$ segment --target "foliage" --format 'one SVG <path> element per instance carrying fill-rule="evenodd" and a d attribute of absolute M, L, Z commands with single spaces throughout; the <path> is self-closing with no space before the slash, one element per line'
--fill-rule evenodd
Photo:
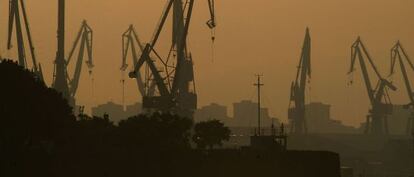
<path fill-rule="evenodd" d="M 46 85 L 31 72 L 22 68 L 12 61 L 4 60 L 0 62 L 0 83 L 2 83 L 0 89 L 0 118 L 2 122 L 0 125 L 1 137 L 12 139 L 21 145 L 26 141 L 30 140 L 47 141 L 52 141 L 56 144 L 72 128 L 75 122 L 75 118 L 72 113 L 72 109 L 61 96 L 61 95 L 52 89 L 47 88 Z"/>
<path fill-rule="evenodd" d="M 189 147 L 190 130 L 193 122 L 189 119 L 180 117 L 176 115 L 154 113 L 152 116 L 141 115 L 132 117 L 126 120 L 121 121 L 119 124 L 118 132 L 122 141 L 128 145 L 135 147 L 132 148 L 185 148 Z"/>
<path fill-rule="evenodd" d="M 204 149 L 208 146 L 211 150 L 214 146 L 219 145 L 217 146 L 222 146 L 223 141 L 227 140 L 228 141 L 230 137 L 231 132 L 229 128 L 224 126 L 224 124 L 217 120 L 210 120 L 212 121 L 207 121 L 198 123 L 195 125 L 194 130 L 193 140 L 197 145 L 198 148 Z"/>
<path fill-rule="evenodd" d="M 77 139 L 79 144 L 84 148 L 88 148 L 91 150 L 101 149 L 105 146 L 109 146 L 113 134 L 116 128 L 114 124 L 108 118 L 92 117 L 85 116 L 85 118 L 78 121 L 78 128 L 77 135 L 78 133 Z"/>
<path fill-rule="evenodd" d="M 106 115 L 104 118 L 81 115 L 77 122 L 72 113 L 72 109 L 59 93 L 49 88 L 32 73 L 10 61 L 0 61 L 0 125 L 0 176 L 14 177 L 37 176 L 49 177 L 56 176 L 62 177 L 127 176 L 219 176 L 220 172 L 239 172 L 238 176 L 253 176 L 244 171 L 220 170 L 220 168 L 231 169 L 237 169 L 241 167 L 245 170 L 257 173 L 251 164 L 257 164 L 257 155 L 249 155 L 245 157 L 234 158 L 240 155 L 239 150 L 217 150 L 207 154 L 202 151 L 193 150 L 190 145 L 191 131 L 193 123 L 190 119 L 168 114 L 139 115 L 120 122 L 119 126 L 115 126 Z M 216 145 L 221 145 L 223 140 L 229 140 L 230 130 L 220 122 L 216 121 L 201 122 L 195 125 L 193 139 L 200 148 L 212 147 Z M 249 168 L 243 168 L 244 164 Z M 274 169 L 273 163 L 270 168 Z M 320 159 L 317 155 L 315 159 Z"/>
<path fill-rule="evenodd" d="M 52 154 L 69 141 L 76 123 L 71 108 L 58 92 L 47 87 L 36 75 L 13 62 L 9 60 L 1 60 L 0 63 L 0 125 L 0 156 L 2 156 L 0 163 L 0 171 L 6 173 L 11 170 L 15 173 L 25 173 L 22 168 L 28 173 L 36 174 L 28 169 L 42 171 L 39 169 L 45 169 L 45 165 Z M 25 167 L 25 164 L 30 164 L 32 160 L 37 162 Z M 41 168 L 35 168 L 38 166 L 44 166 Z M 44 171 L 38 173 L 45 173 Z"/>

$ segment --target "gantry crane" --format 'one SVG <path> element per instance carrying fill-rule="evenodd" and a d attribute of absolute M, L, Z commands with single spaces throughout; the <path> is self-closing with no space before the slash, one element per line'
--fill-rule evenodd
<path fill-rule="evenodd" d="M 26 52 L 24 38 L 24 30 L 26 32 L 26 36 L 30 49 L 30 54 L 32 62 L 32 69 L 35 74 L 43 81 L 43 75 L 41 65 L 37 61 L 34 45 L 32 38 L 28 19 L 24 1 L 22 0 L 9 0 L 9 12 L 8 35 L 8 40 L 7 47 L 9 51 L 12 47 L 12 38 L 14 29 L 15 27 L 15 33 L 16 37 L 18 60 L 19 65 L 27 69 L 29 69 L 27 62 Z M 23 29 L 21 15 L 23 15 L 23 20 L 25 29 Z"/>
<path fill-rule="evenodd" d="M 93 40 L 93 32 L 91 28 L 86 21 L 83 21 L 80 29 L 68 57 L 64 64 L 65 77 L 66 75 L 65 81 L 68 87 L 66 88 L 69 90 L 65 90 L 64 93 L 67 93 L 66 97 L 69 102 L 71 106 L 76 107 L 75 99 L 81 75 L 82 67 L 84 62 L 85 50 L 88 57 L 86 64 L 89 70 L 89 74 L 92 75 L 92 68 L 94 67 L 93 62 L 92 54 Z M 74 72 L 72 77 L 69 77 L 68 66 L 71 62 L 74 54 L 76 50 L 78 50 L 78 54 L 77 58 Z M 57 78 L 56 69 L 54 74 L 55 78 L 54 88 L 56 88 L 57 81 L 60 78 Z"/>
<path fill-rule="evenodd" d="M 133 72 L 129 73 L 131 78 L 138 78 L 140 69 L 146 63 L 150 71 L 150 76 L 152 81 L 156 86 L 157 93 L 154 95 L 145 95 L 143 98 L 143 107 L 150 112 L 156 111 L 176 113 L 183 116 L 192 117 L 194 111 L 197 107 L 197 96 L 195 92 L 195 87 L 192 56 L 187 47 L 187 39 L 195 0 L 169 0 L 164 11 L 159 24 L 150 43 L 146 44 Z M 156 51 L 156 45 L 171 10 L 172 10 L 173 25 L 172 42 L 170 51 L 166 58 L 162 58 Z M 209 7 L 211 16 L 207 23 L 208 27 L 213 31 L 216 26 L 214 7 L 214 0 L 208 0 Z M 163 71 L 159 70 L 155 61 L 158 61 L 163 67 Z M 156 60 L 151 59 L 152 54 Z M 214 35 L 211 39 L 214 40 Z"/>
<path fill-rule="evenodd" d="M 412 133 L 414 126 L 414 95 L 410 81 L 408 77 L 407 71 L 406 67 L 404 63 L 407 62 L 411 69 L 412 70 L 414 71 L 414 66 L 412 62 L 400 42 L 398 41 L 395 46 L 391 49 L 391 69 L 390 76 L 394 74 L 395 72 L 395 66 L 396 62 L 399 62 L 400 67 L 402 76 L 403 76 L 404 82 L 409 100 L 410 102 L 406 105 L 404 107 L 410 110 L 410 116 L 408 119 L 406 132 L 408 136 Z"/>
<path fill-rule="evenodd" d="M 307 133 L 307 129 L 305 115 L 305 97 L 306 85 L 311 75 L 311 39 L 309 30 L 307 27 L 301 55 L 297 72 L 296 80 L 292 83 L 291 88 L 291 94 L 288 115 L 288 117 L 291 123 L 291 132 L 296 134 L 300 134 Z"/>
<path fill-rule="evenodd" d="M 382 77 L 374 63 L 366 48 L 362 42 L 360 36 L 352 46 L 351 53 L 351 64 L 349 74 L 352 74 L 355 70 L 355 63 L 357 59 L 358 59 L 365 84 L 371 106 L 369 113 L 367 116 L 366 121 L 365 133 L 370 134 L 377 135 L 388 134 L 387 114 L 388 115 L 392 113 L 393 106 L 391 102 L 390 98 L 388 94 L 388 88 L 394 91 L 398 89 L 390 82 Z M 373 88 L 365 61 L 367 59 L 370 65 L 374 71 L 378 79 L 377 87 Z"/>

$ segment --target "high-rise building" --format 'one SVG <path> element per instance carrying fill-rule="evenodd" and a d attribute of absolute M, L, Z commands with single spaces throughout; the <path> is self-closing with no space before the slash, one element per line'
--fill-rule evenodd
<path fill-rule="evenodd" d="M 111 121 L 115 123 L 119 123 L 119 121 L 126 119 L 130 117 L 135 116 L 141 113 L 142 111 L 142 104 L 138 103 L 136 103 L 132 105 L 128 105 L 124 111 L 124 105 L 113 103 L 115 102 L 108 102 L 108 103 L 96 106 L 98 107 L 92 107 L 92 115 L 95 116 L 102 117 L 105 115 L 103 114 L 108 114 Z"/>
<path fill-rule="evenodd" d="M 306 126 L 308 130 L 309 133 L 356 133 L 357 131 L 356 129 L 350 126 L 347 126 L 343 125 L 341 121 L 332 119 L 330 113 L 331 105 L 320 103 L 322 102 L 312 102 L 314 103 L 307 104 L 305 107 L 305 118 Z"/>
<path fill-rule="evenodd" d="M 196 111 L 194 117 L 196 122 L 198 122 L 216 119 L 217 120 L 219 120 L 225 123 L 228 123 L 229 119 L 230 119 L 227 114 L 227 108 L 226 106 L 222 106 L 218 104 L 214 103 L 210 104 L 210 105 L 202 107 Z"/>
<path fill-rule="evenodd" d="M 241 102 L 233 104 L 233 114 L 234 118 L 232 127 L 233 126 L 240 127 L 257 127 L 258 123 L 258 103 L 253 102 L 248 100 L 242 100 Z M 261 127 L 270 127 L 272 123 L 272 120 L 277 120 L 270 117 L 268 108 L 262 108 L 260 109 L 261 113 Z M 275 124 L 278 124 L 278 121 L 275 121 Z"/>

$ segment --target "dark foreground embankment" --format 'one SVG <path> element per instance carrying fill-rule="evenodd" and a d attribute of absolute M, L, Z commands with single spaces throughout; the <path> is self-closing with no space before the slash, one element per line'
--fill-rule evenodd
<path fill-rule="evenodd" d="M 147 155 L 135 153 L 124 153 L 125 156 L 99 157 L 92 154 L 84 154 L 82 159 L 73 158 L 65 163 L 63 168 L 58 171 L 66 171 L 63 176 L 92 177 L 96 176 L 115 177 L 140 176 L 161 176 L 170 177 L 174 176 L 181 177 L 261 177 L 269 176 L 294 177 L 340 177 L 340 170 L 339 157 L 336 153 L 317 151 L 293 151 L 268 153 L 262 152 L 256 152 L 249 150 L 229 150 L 197 151 L 195 150 L 190 153 L 181 153 L 173 155 L 163 155 L 159 154 L 152 157 Z"/>

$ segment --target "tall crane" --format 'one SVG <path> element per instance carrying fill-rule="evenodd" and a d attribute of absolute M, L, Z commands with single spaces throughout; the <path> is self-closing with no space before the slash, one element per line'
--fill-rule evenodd
<path fill-rule="evenodd" d="M 128 53 L 131 52 L 132 60 L 132 61 L 135 66 L 138 62 L 138 52 L 136 48 L 138 46 L 141 53 L 144 49 L 144 47 L 141 42 L 133 25 L 130 25 L 127 31 L 123 33 L 122 38 L 122 64 L 120 69 L 123 73 L 127 70 L 129 66 L 127 63 Z M 136 80 L 139 92 L 142 96 L 149 94 L 147 95 L 153 95 L 154 91 L 154 84 L 152 84 L 152 86 L 150 90 L 146 90 L 146 89 L 145 85 L 149 85 L 150 84 L 148 79 L 143 80 L 141 72 L 137 72 Z M 123 79 L 122 80 L 123 85 L 125 81 L 124 79 Z"/>
<path fill-rule="evenodd" d="M 83 58 L 85 54 L 85 48 L 87 51 L 88 56 L 88 60 L 86 63 L 89 69 L 89 74 L 93 73 L 92 72 L 92 68 L 94 67 L 92 57 L 92 49 L 93 33 L 92 29 L 88 26 L 86 21 L 83 21 L 68 58 L 65 60 L 65 0 L 58 0 L 58 19 L 57 42 L 58 46 L 57 47 L 55 66 L 53 76 L 54 77 L 52 87 L 62 94 L 63 97 L 68 100 L 70 105 L 75 108 L 76 106 L 75 97 L 79 84 L 83 62 Z M 73 73 L 73 78 L 69 77 L 68 70 L 68 66 L 76 49 L 79 45 L 78 53 L 78 57 L 76 63 L 75 70 Z"/>
<path fill-rule="evenodd" d="M 391 100 L 388 94 L 388 88 L 394 91 L 398 89 L 390 82 L 382 77 L 374 63 L 366 48 L 362 42 L 360 36 L 352 46 L 351 51 L 351 64 L 350 69 L 348 74 L 352 74 L 355 70 L 355 63 L 357 59 L 358 59 L 365 84 L 371 106 L 369 113 L 366 118 L 366 122 L 365 133 L 370 134 L 377 135 L 388 134 L 387 114 L 388 115 L 392 113 L 392 107 Z M 377 77 L 378 81 L 376 87 L 374 88 L 371 81 L 365 60 L 367 60 L 374 71 Z"/>
<path fill-rule="evenodd" d="M 87 23 L 85 20 L 84 20 L 79 31 L 72 48 L 69 54 L 66 65 L 69 65 L 73 57 L 74 52 L 78 47 L 78 54 L 74 73 L 72 78 L 68 78 L 69 88 L 69 92 L 71 97 L 74 98 L 77 92 L 81 75 L 82 67 L 84 62 L 85 50 L 86 50 L 88 58 L 89 59 L 85 62 L 87 66 L 89 71 L 89 75 L 93 74 L 92 73 L 92 70 L 94 66 L 93 61 L 92 49 L 93 47 L 93 32 L 91 28 Z"/>
<path fill-rule="evenodd" d="M 94 66 L 93 61 L 92 49 L 93 45 L 93 32 L 91 28 L 86 21 L 83 21 L 80 29 L 74 42 L 71 50 L 68 57 L 65 61 L 65 76 L 66 76 L 65 80 L 68 86 L 67 95 L 68 93 L 67 97 L 66 97 L 72 107 L 76 106 L 75 99 L 81 75 L 82 68 L 84 61 L 85 51 L 86 49 L 86 54 L 88 58 L 86 62 L 85 62 L 89 70 L 89 75 L 92 75 L 92 70 Z M 76 50 L 78 50 L 77 58 L 74 71 L 72 77 L 69 77 L 68 66 L 71 62 L 74 56 Z M 55 76 L 55 82 L 57 79 Z"/>
<path fill-rule="evenodd" d="M 291 123 L 291 132 L 296 134 L 300 134 L 307 133 L 307 129 L 305 115 L 305 97 L 306 85 L 311 75 L 311 39 L 309 30 L 307 27 L 305 37 L 302 49 L 301 57 L 299 63 L 296 79 L 291 86 L 291 93 L 289 109 L 288 113 L 288 117 Z"/>
<path fill-rule="evenodd" d="M 404 107 L 410 110 L 410 116 L 408 119 L 406 132 L 408 136 L 412 133 L 414 126 L 414 93 L 412 89 L 412 86 L 408 77 L 406 66 L 404 63 L 408 63 L 409 67 L 414 71 L 414 66 L 412 62 L 400 42 L 398 41 L 395 45 L 391 50 L 391 67 L 390 76 L 394 74 L 395 72 L 396 63 L 399 62 L 400 69 L 401 71 L 406 89 L 407 95 L 409 99 L 410 102 L 406 105 Z"/>
<path fill-rule="evenodd" d="M 8 40 L 7 47 L 9 51 L 12 47 L 12 38 L 14 29 L 15 27 L 15 33 L 16 37 L 18 60 L 19 65 L 29 70 L 29 67 L 27 61 L 25 45 L 24 36 L 24 31 L 26 32 L 26 36 L 30 49 L 30 54 L 32 62 L 33 72 L 42 80 L 44 80 L 41 65 L 37 61 L 34 45 L 31 34 L 31 32 L 24 1 L 22 0 L 9 0 L 9 11 L 8 34 Z M 23 20 L 24 24 L 22 25 L 21 15 L 23 15 Z M 24 25 L 25 29 L 22 29 Z"/>
<path fill-rule="evenodd" d="M 187 38 L 191 20 L 195 0 L 169 0 L 162 15 L 161 20 L 157 27 L 151 42 L 145 45 L 144 49 L 135 67 L 134 71 L 130 73 L 130 78 L 137 78 L 141 67 L 146 63 L 149 69 L 151 80 L 155 83 L 157 92 L 154 96 L 146 95 L 143 98 L 143 107 L 150 112 L 156 111 L 165 112 L 171 112 L 188 117 L 192 117 L 194 111 L 197 107 L 197 95 L 195 92 L 195 86 L 192 56 L 187 47 Z M 172 41 L 171 48 L 166 58 L 161 57 L 156 50 L 156 45 L 171 10 L 172 10 L 173 29 L 172 30 Z M 214 0 L 208 0 L 210 12 L 210 18 L 207 22 L 208 27 L 213 31 L 216 26 L 214 7 Z M 162 65 L 163 70 L 158 69 L 156 61 Z M 151 59 L 152 54 L 156 60 Z M 214 40 L 214 35 L 211 39 Z"/>

